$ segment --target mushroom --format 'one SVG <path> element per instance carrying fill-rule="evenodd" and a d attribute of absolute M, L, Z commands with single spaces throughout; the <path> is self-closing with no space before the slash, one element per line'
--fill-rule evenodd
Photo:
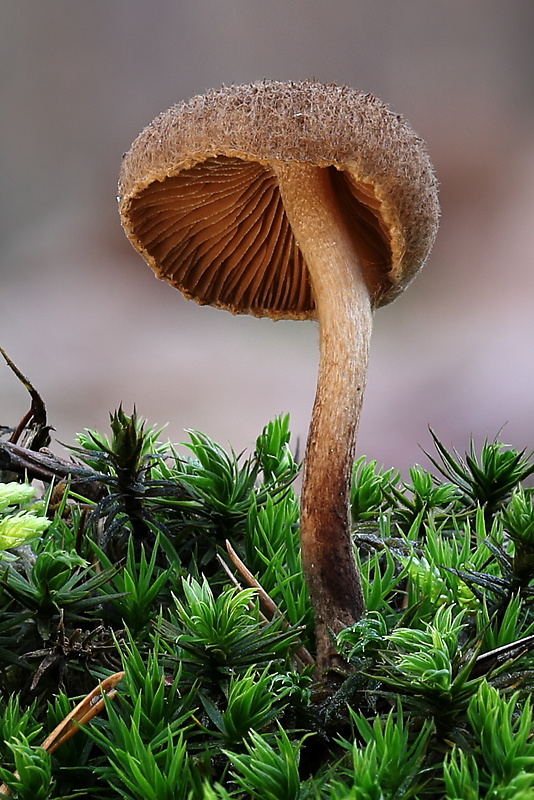
<path fill-rule="evenodd" d="M 157 274 L 191 299 L 242 314 L 290 319 L 316 318 L 319 324 L 320 354 L 317 390 L 305 453 L 300 528 L 302 563 L 315 616 L 318 672 L 324 675 L 335 659 L 330 634 L 358 621 L 365 608 L 350 532 L 349 496 L 357 430 L 365 385 L 373 312 L 402 292 L 426 260 L 436 234 L 439 210 L 435 177 L 423 142 L 402 119 L 375 97 L 353 89 L 309 81 L 299 83 L 266 81 L 251 85 L 223 87 L 163 112 L 140 134 L 123 160 L 118 189 L 121 221 L 132 244 Z"/>

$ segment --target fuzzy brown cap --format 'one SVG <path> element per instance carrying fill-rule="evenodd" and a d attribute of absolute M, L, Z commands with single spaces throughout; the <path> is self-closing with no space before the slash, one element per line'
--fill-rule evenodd
<path fill-rule="evenodd" d="M 348 88 L 314 82 L 290 83 L 266 81 L 252 85 L 224 87 L 175 106 L 160 115 L 141 133 L 123 159 L 119 184 L 119 203 L 122 223 L 131 242 L 159 277 L 179 288 L 186 297 L 232 311 L 276 318 L 313 318 L 315 307 L 306 267 L 286 218 L 273 165 L 298 161 L 328 169 L 359 257 L 373 273 L 371 289 L 375 305 L 383 305 L 396 298 L 426 261 L 437 231 L 439 212 L 436 180 L 423 142 L 401 118 L 373 96 Z"/>

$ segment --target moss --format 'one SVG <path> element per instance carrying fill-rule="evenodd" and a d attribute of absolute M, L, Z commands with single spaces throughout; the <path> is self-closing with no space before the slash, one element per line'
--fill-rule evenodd
<path fill-rule="evenodd" d="M 111 417 L 111 436 L 86 431 L 73 449 L 76 481 L 100 489 L 90 499 L 79 496 L 75 479 L 51 503 L 49 486 L 39 500 L 23 481 L 0 485 L 3 521 L 25 513 L 46 523 L 22 551 L 10 549 L 4 562 L 0 586 L 1 778 L 15 797 L 190 798 L 435 798 L 478 797 L 527 798 L 534 784 L 534 744 L 530 694 L 534 680 L 534 640 L 531 489 L 526 485 L 532 458 L 495 441 L 462 457 L 446 451 L 437 439 L 431 470 L 415 467 L 405 483 L 394 469 L 385 471 L 361 458 L 355 466 L 351 492 L 354 543 L 361 570 L 367 613 L 335 638 L 340 657 L 334 676 L 318 684 L 313 675 L 314 623 L 300 564 L 298 540 L 298 500 L 291 485 L 299 469 L 291 452 L 288 417 L 278 418 L 264 428 L 251 457 L 235 456 L 198 432 L 191 432 L 189 459 L 177 455 L 176 447 L 159 442 L 160 432 L 121 410 Z M 124 672 L 115 696 L 87 726 L 49 756 L 38 746 L 71 709 L 106 676 Z"/>

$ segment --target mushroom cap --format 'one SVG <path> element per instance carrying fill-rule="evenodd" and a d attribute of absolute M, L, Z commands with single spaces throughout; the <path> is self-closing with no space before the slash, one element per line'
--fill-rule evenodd
<path fill-rule="evenodd" d="M 119 183 L 119 205 L 122 224 L 130 241 L 158 276 L 179 289 L 186 297 L 238 313 L 296 319 L 315 317 L 315 303 L 305 263 L 285 214 L 275 170 L 277 165 L 302 163 L 328 169 L 342 213 L 365 271 L 375 307 L 393 301 L 424 264 L 436 236 L 439 213 L 436 180 L 424 144 L 404 120 L 375 97 L 346 87 L 309 81 L 298 83 L 266 81 L 251 85 L 223 87 L 169 108 L 144 129 L 123 158 Z"/>

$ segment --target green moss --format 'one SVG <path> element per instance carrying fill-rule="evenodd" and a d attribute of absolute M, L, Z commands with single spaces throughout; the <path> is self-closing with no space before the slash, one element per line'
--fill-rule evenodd
<path fill-rule="evenodd" d="M 498 798 L 518 800 L 532 796 L 534 781 L 534 730 L 530 697 L 534 681 L 534 580 L 533 495 L 526 481 L 534 468 L 530 457 L 495 441 L 463 456 L 448 452 L 436 437 L 429 470 L 415 465 L 404 483 L 399 473 L 360 458 L 354 468 L 351 496 L 354 540 L 368 613 L 333 642 L 340 654 L 336 691 L 313 680 L 313 614 L 300 568 L 297 497 L 292 485 L 299 469 L 291 450 L 288 417 L 280 417 L 265 427 L 250 457 L 226 451 L 202 433 L 189 432 L 189 457 L 160 440 L 161 432 L 119 409 L 111 418 L 110 436 L 87 430 L 73 450 L 73 478 L 59 487 L 45 486 L 42 500 L 35 500 L 35 488 L 13 481 L 0 485 L 0 546 L 4 548 L 0 587 L 0 776 L 15 798 L 177 798 L 207 800 L 291 798 L 329 800 Z M 104 710 L 50 756 L 38 744 L 100 680 L 119 671 L 125 674 Z"/>

